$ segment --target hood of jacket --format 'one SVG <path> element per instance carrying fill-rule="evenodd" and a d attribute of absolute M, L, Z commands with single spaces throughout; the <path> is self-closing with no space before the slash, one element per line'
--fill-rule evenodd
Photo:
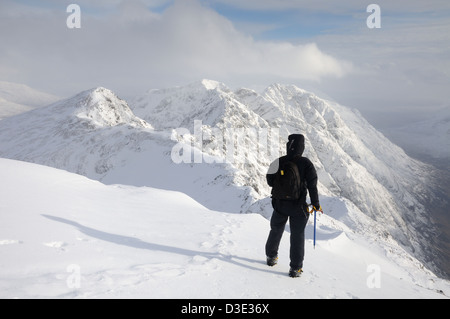
<path fill-rule="evenodd" d="M 303 135 L 301 134 L 292 134 L 288 136 L 288 141 L 286 145 L 287 153 L 288 158 L 292 159 L 293 157 L 298 156 L 302 156 L 303 153 L 305 148 L 305 139 Z"/>

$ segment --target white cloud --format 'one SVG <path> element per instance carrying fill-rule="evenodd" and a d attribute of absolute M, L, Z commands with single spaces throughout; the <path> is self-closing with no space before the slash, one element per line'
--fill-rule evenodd
<path fill-rule="evenodd" d="M 37 18 L 29 12 L 19 19 L 0 13 L 0 41 L 8 44 L 0 49 L 0 70 L 6 71 L 0 75 L 3 80 L 22 82 L 60 95 L 93 86 L 102 85 L 122 92 L 135 94 L 150 87 L 158 87 L 183 83 L 203 78 L 230 79 L 242 76 L 248 80 L 257 82 L 260 77 L 272 78 L 300 79 L 318 81 L 325 77 L 340 77 L 351 71 L 351 64 L 337 59 L 325 53 L 314 43 L 298 45 L 257 41 L 237 30 L 229 20 L 196 1 L 180 0 L 159 15 L 146 10 L 144 4 L 138 1 L 126 2 L 118 6 L 114 13 L 99 17 L 84 15 L 82 6 L 82 29 L 68 30 L 65 23 L 67 15 L 64 11 L 55 15 L 54 9 Z"/>
<path fill-rule="evenodd" d="M 315 39 L 320 46 L 335 56 L 344 57 L 352 62 L 357 71 L 343 79 L 339 81 L 323 81 L 321 88 L 337 101 L 359 109 L 379 128 L 399 125 L 431 116 L 435 111 L 448 105 L 448 89 L 450 82 L 450 21 L 446 19 L 433 19 L 422 17 L 414 19 L 409 17 L 402 17 L 402 23 L 398 23 L 398 19 L 387 17 L 382 18 L 382 29 L 374 30 L 363 27 L 357 30 L 353 30 L 351 34 L 331 34 L 322 36 Z"/>

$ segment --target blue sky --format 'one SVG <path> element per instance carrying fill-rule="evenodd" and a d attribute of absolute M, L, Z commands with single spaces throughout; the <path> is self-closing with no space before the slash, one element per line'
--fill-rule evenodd
<path fill-rule="evenodd" d="M 420 1 L 377 1 L 381 9 L 381 29 L 369 29 L 366 24 L 368 3 L 357 0 L 341 0 L 337 6 L 326 0 L 128 0 L 68 0 L 1 0 L 0 5 L 0 41 L 4 44 L 0 49 L 0 80 L 27 84 L 32 87 L 61 96 L 67 96 L 95 86 L 104 86 L 127 98 L 150 89 L 186 84 L 204 78 L 222 81 L 233 89 L 242 86 L 259 89 L 276 82 L 296 85 L 360 110 L 374 124 L 380 127 L 416 119 L 449 105 L 447 93 L 450 82 L 450 2 L 446 0 Z M 82 28 L 69 30 L 66 25 L 66 7 L 71 3 L 80 4 Z"/>
<path fill-rule="evenodd" d="M 230 19 L 236 26 L 241 27 L 245 31 L 250 31 L 252 35 L 257 39 L 263 40 L 284 41 L 298 41 L 302 39 L 306 39 L 326 33 L 335 32 L 341 28 L 357 23 L 354 15 L 358 11 L 341 13 L 335 13 L 323 11 L 313 11 L 300 8 L 295 9 L 282 9 L 276 10 L 272 9 L 258 10 L 248 8 L 240 8 L 224 3 L 218 3 L 212 6 L 216 11 Z M 366 8 L 360 7 L 360 14 Z M 248 26 L 255 25 L 253 29 Z M 258 32 L 258 25 L 260 30 Z"/>

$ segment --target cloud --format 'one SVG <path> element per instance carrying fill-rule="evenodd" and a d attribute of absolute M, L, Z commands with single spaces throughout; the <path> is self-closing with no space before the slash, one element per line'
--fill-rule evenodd
<path fill-rule="evenodd" d="M 294 84 L 317 93 L 326 95 L 340 103 L 357 108 L 376 125 L 384 125 L 391 112 L 403 112 L 392 123 L 413 117 L 417 118 L 448 103 L 447 91 L 450 84 L 450 37 L 449 2 L 438 0 L 427 2 L 413 0 L 403 3 L 380 1 L 382 28 L 374 30 L 366 27 L 367 14 L 359 0 L 342 1 L 339 6 L 329 6 L 329 1 L 254 0 L 240 1 L 226 0 L 227 6 L 235 5 L 240 12 L 240 25 L 234 18 L 235 10 L 224 12 L 214 7 L 220 0 L 165 0 L 89 1 L 78 1 L 82 11 L 82 28 L 70 30 L 66 25 L 68 0 L 14 1 L 2 0 L 0 7 L 0 80 L 22 83 L 59 96 L 67 96 L 92 87 L 105 86 L 126 98 L 149 89 L 181 85 L 204 78 L 222 81 L 232 87 L 245 86 L 258 89 L 275 82 Z M 312 30 L 305 38 L 289 38 L 289 42 L 276 37 L 263 39 L 249 35 L 253 25 L 256 33 L 280 27 L 295 37 L 295 32 L 301 28 Z M 306 19 L 293 27 L 289 24 L 298 17 L 294 10 L 299 10 Z M 270 10 L 279 10 L 266 22 Z M 290 12 L 288 21 L 283 20 L 286 10 Z M 245 10 L 253 10 L 248 18 Z M 261 15 L 257 14 L 262 10 L 269 10 Z"/>
<path fill-rule="evenodd" d="M 306 29 L 306 38 L 299 32 L 297 39 L 289 33 L 289 40 L 293 43 L 307 39 L 336 61 L 340 61 L 339 66 L 346 68 L 343 60 L 352 62 L 344 77 L 322 77 L 318 84 L 291 78 L 291 81 L 300 86 L 349 106 L 359 109 L 377 127 L 395 126 L 432 115 L 437 110 L 448 105 L 448 88 L 450 84 L 450 2 L 441 0 L 425 1 L 412 0 L 407 2 L 382 0 L 374 2 L 381 6 L 381 29 L 368 29 L 365 21 L 370 14 L 365 11 L 368 4 L 357 0 L 344 0 L 339 2 L 339 6 L 331 5 L 329 1 L 275 0 L 250 0 L 246 1 L 224 0 L 212 0 L 212 6 L 230 14 L 230 18 L 237 21 L 249 11 L 250 20 L 246 24 L 254 22 L 257 27 L 269 12 L 282 16 L 287 15 L 290 19 L 286 21 L 280 20 L 279 24 L 272 27 L 282 30 L 299 30 Z M 261 25 L 254 33 L 265 32 Z M 329 65 L 325 69 L 332 70 L 333 66 Z"/>
<path fill-rule="evenodd" d="M 149 2 L 131 1 L 119 3 L 115 9 L 103 15 L 85 14 L 82 7 L 82 29 L 68 29 L 65 23 L 68 15 L 64 10 L 39 10 L 39 15 L 30 10 L 18 17 L 9 15 L 8 10 L 0 12 L 0 39 L 4 44 L 0 50 L 0 76 L 3 80 L 21 82 L 61 95 L 75 92 L 91 86 L 102 85 L 126 94 L 135 94 L 152 87 L 180 84 L 202 78 L 211 78 L 224 81 L 241 76 L 257 82 L 260 77 L 310 80 L 317 81 L 327 77 L 341 77 L 352 71 L 351 64 L 325 53 L 314 43 L 298 44 L 258 41 L 236 29 L 231 21 L 196 0 L 184 0 L 176 2 L 160 14 L 148 10 Z M 11 1 L 9 10 L 17 9 Z"/>
<path fill-rule="evenodd" d="M 278 43 L 263 41 L 256 41 L 236 30 L 230 21 L 211 10 L 203 7 L 197 3 L 184 1 L 176 4 L 163 15 L 162 28 L 164 35 L 164 40 L 159 45 L 164 48 L 161 52 L 182 52 L 185 57 L 182 61 L 190 60 L 196 69 L 203 72 L 218 76 L 225 74 L 267 74 L 275 76 L 282 76 L 300 79 L 318 80 L 326 76 L 343 76 L 349 69 L 349 64 L 338 60 L 322 52 L 315 44 L 295 45 L 288 43 Z"/>
<path fill-rule="evenodd" d="M 414 17 L 406 15 L 400 18 L 386 15 L 382 19 L 382 28 L 377 30 L 368 29 L 363 26 L 349 34 L 341 33 L 323 35 L 314 39 L 321 47 L 335 56 L 344 57 L 352 62 L 356 71 L 339 81 L 325 81 L 321 83 L 321 89 L 339 102 L 359 109 L 377 128 L 384 128 L 390 126 L 396 126 L 431 116 L 435 111 L 448 105 L 448 88 L 450 84 L 450 20 L 444 17 L 438 18 L 433 14 Z"/>
<path fill-rule="evenodd" d="M 288 10 L 303 10 L 311 12 L 323 12 L 344 13 L 360 11 L 365 12 L 366 8 L 371 2 L 363 2 L 359 0 L 341 0 L 338 5 L 327 0 L 317 0 L 313 1 L 307 0 L 248 0 L 244 1 L 240 0 L 208 0 L 207 2 L 211 4 L 221 4 L 247 10 L 273 11 Z M 434 0 L 430 1 L 416 0 L 401 1 L 381 0 L 372 2 L 380 5 L 383 10 L 397 13 L 420 12 L 442 10 L 450 10 L 450 3 L 446 0 Z"/>

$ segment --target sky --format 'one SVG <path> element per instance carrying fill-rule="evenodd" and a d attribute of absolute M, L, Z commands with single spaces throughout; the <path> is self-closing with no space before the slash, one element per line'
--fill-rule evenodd
<path fill-rule="evenodd" d="M 372 0 L 367 2 L 356 0 L 327 1 L 322 0 L 107 0 L 88 1 L 84 0 L 0 0 L 0 80 L 25 84 L 42 91 L 64 97 L 68 97 L 87 89 L 102 86 L 112 90 L 122 98 L 128 99 L 152 89 L 184 85 L 206 78 L 223 82 L 232 89 L 247 87 L 259 91 L 274 83 L 293 84 L 344 105 L 357 109 L 378 129 L 398 126 L 429 116 L 438 110 L 450 106 L 447 92 L 450 87 L 450 2 L 446 0 L 422 1 L 417 0 L 399 1 Z M 69 28 L 67 20 L 73 21 L 73 11 L 66 12 L 71 3 L 78 4 L 80 28 Z M 376 11 L 366 10 L 370 4 L 377 4 L 380 13 L 375 18 Z M 379 27 L 369 28 L 368 22 L 379 22 Z"/>

